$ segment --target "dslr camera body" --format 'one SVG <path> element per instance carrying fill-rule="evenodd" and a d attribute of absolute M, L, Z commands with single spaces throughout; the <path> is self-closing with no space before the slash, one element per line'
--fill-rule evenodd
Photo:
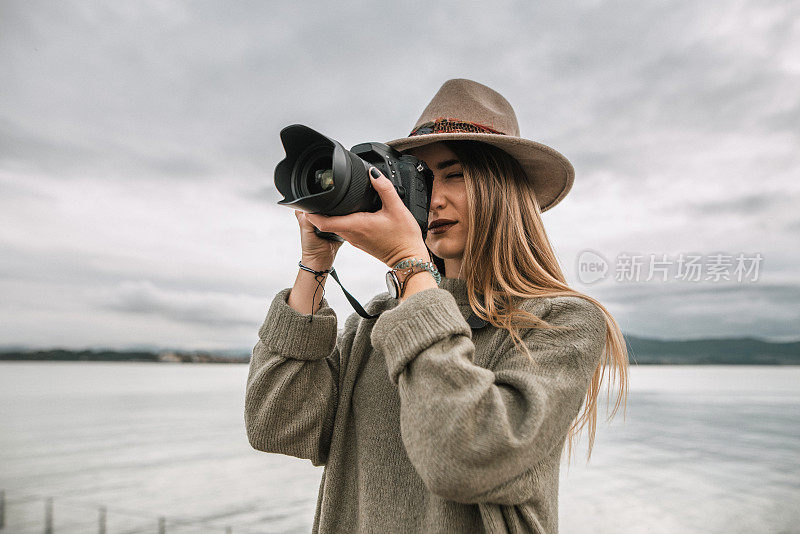
<path fill-rule="evenodd" d="M 348 151 L 338 142 L 304 125 L 296 124 L 281 129 L 280 136 L 287 156 L 276 166 L 274 178 L 276 188 L 285 198 L 277 203 L 307 212 L 335 216 L 361 212 L 375 212 L 381 209 L 382 203 L 378 192 L 372 187 L 368 172 L 371 166 L 377 167 L 393 184 L 399 196 L 420 226 L 423 238 L 427 236 L 428 214 L 434 174 L 423 161 L 409 154 L 403 154 L 383 143 L 368 142 L 355 145 Z M 320 237 L 334 241 L 344 241 L 336 233 L 319 231 L 315 226 L 314 231 Z"/>

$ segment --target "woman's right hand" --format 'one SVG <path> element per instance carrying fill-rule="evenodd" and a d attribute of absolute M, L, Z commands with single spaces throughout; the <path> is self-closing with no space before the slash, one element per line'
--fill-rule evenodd
<path fill-rule="evenodd" d="M 313 224 L 307 219 L 304 212 L 300 210 L 294 210 L 295 215 L 299 223 L 301 236 L 302 260 L 303 264 L 310 268 L 317 270 L 325 270 L 331 268 L 337 253 L 343 242 L 327 240 L 316 235 Z"/>

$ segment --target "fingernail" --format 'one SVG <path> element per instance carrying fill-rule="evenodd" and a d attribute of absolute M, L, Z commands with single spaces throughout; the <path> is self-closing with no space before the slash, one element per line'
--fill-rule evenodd
<path fill-rule="evenodd" d="M 370 174 L 373 179 L 377 179 L 381 177 L 380 172 L 376 167 L 372 167 L 370 170 Z"/>

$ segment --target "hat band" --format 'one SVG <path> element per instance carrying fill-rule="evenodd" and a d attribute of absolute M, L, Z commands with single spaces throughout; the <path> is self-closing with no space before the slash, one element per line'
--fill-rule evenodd
<path fill-rule="evenodd" d="M 469 133 L 485 133 L 507 135 L 504 133 L 496 130 L 485 125 L 451 118 L 437 118 L 436 120 L 422 124 L 411 132 L 408 137 L 438 133 L 464 132 Z"/>

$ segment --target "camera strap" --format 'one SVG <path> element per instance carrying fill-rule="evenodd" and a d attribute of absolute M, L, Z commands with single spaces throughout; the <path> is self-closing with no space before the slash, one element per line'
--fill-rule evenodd
<path fill-rule="evenodd" d="M 356 299 L 345 289 L 341 283 L 335 270 L 332 267 L 330 273 L 333 278 L 340 286 L 343 292 L 350 303 L 355 310 L 361 317 L 369 319 L 378 318 L 381 314 L 372 315 L 367 313 Z"/>
<path fill-rule="evenodd" d="M 368 314 L 354 297 L 348 292 L 344 288 L 338 278 L 335 269 L 331 269 L 330 274 L 339 285 L 347 298 L 353 307 L 359 315 L 365 318 L 370 319 L 379 317 L 381 314 L 372 315 Z M 488 325 L 489 322 L 479 317 L 472 311 L 467 320 L 467 322 L 472 330 L 478 330 Z"/>
<path fill-rule="evenodd" d="M 305 266 L 298 262 L 299 266 L 304 270 L 314 273 L 317 278 L 329 272 L 335 281 L 339 284 L 343 292 L 351 305 L 360 316 L 364 318 L 371 319 L 378 318 L 380 314 L 372 315 L 366 312 L 360 304 L 342 285 L 334 268 L 324 271 L 315 271 Z M 472 311 L 467 321 L 472 330 L 481 329 L 489 324 L 487 321 L 479 317 Z M 311 322 L 313 315 L 308 319 Z M 322 283 L 318 280 L 320 287 Z"/>
<path fill-rule="evenodd" d="M 321 279 L 325 274 L 329 273 L 340 286 L 351 305 L 360 316 L 369 319 L 379 318 L 380 314 L 374 315 L 368 314 L 359 303 L 342 285 L 334 268 L 321 271 L 316 271 L 302 264 L 302 262 L 297 262 L 300 268 L 314 274 L 318 284 L 318 287 L 323 287 L 323 296 L 324 294 L 324 288 L 322 285 Z M 313 312 L 309 318 L 309 322 L 313 322 Z"/>

